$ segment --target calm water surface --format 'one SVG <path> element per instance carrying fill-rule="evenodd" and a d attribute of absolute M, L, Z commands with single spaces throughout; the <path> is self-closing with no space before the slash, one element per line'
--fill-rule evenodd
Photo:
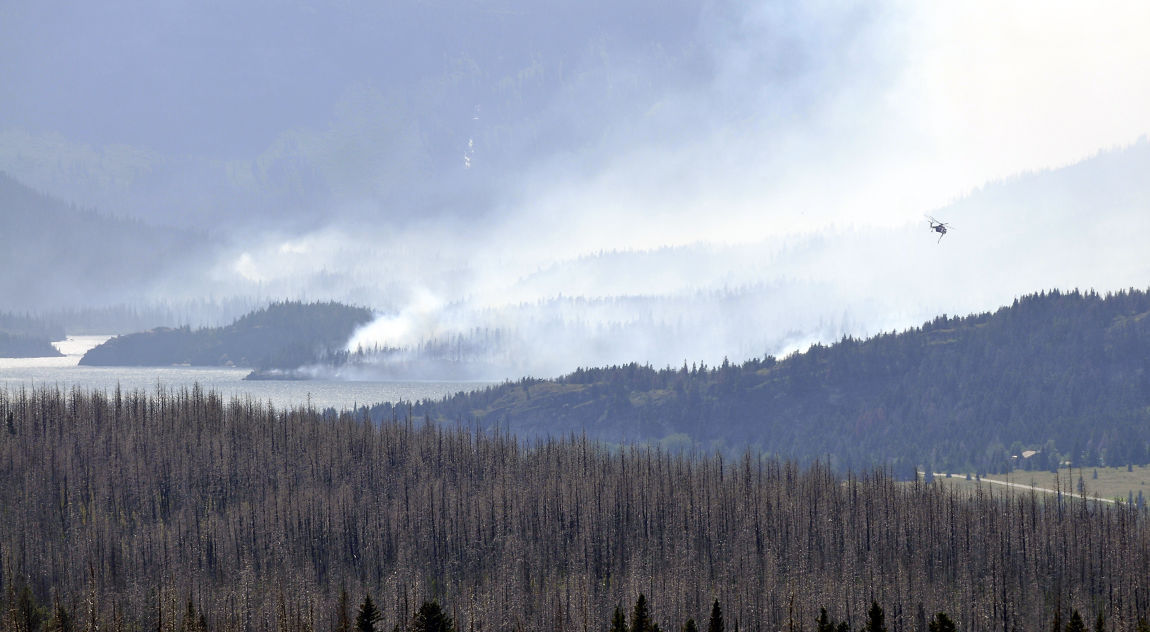
<path fill-rule="evenodd" d="M 53 343 L 65 356 L 54 358 L 0 358 L 0 390 L 46 385 L 69 389 L 74 386 L 111 392 L 118 386 L 125 391 L 142 390 L 152 393 L 160 386 L 166 389 L 190 388 L 197 383 L 205 389 L 218 391 L 227 399 L 235 396 L 273 403 L 277 408 L 309 404 L 318 408 L 346 409 L 388 401 L 436 399 L 459 392 L 485 388 L 489 382 L 396 382 L 312 380 L 308 381 L 242 381 L 250 370 L 210 367 L 78 367 L 79 358 L 89 349 L 107 340 L 111 336 L 71 336 L 66 340 Z"/>

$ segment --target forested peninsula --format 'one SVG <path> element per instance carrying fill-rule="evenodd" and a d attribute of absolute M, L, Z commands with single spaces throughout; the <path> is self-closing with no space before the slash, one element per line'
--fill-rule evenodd
<path fill-rule="evenodd" d="M 42 388 L 0 391 L 0 594 L 5 630 L 64 617 L 87 630 L 333 630 L 347 622 L 348 597 L 372 596 L 378 629 L 412 628 L 425 601 L 440 604 L 459 630 L 603 630 L 643 594 L 650 622 L 670 631 L 707 618 L 717 600 L 730 630 L 816 629 L 817 616 L 858 630 L 878 617 L 879 629 L 920 630 L 940 612 L 962 630 L 1039 630 L 1076 617 L 1131 631 L 1150 613 L 1150 517 L 1145 510 L 1072 496 L 1000 495 L 988 488 L 967 494 L 932 483 L 898 483 L 880 469 L 840 477 L 822 462 L 806 466 L 747 453 L 732 460 L 717 454 L 671 454 L 656 447 L 610 448 L 583 437 L 525 442 L 509 435 L 427 424 L 410 418 L 378 425 L 359 413 L 274 408 L 198 390 L 100 393 Z"/>
<path fill-rule="evenodd" d="M 891 466 L 897 478 L 910 479 L 917 466 L 936 471 L 1006 472 L 1013 468 L 1052 469 L 1067 461 L 1078 467 L 1150 464 L 1150 294 L 1133 290 L 1107 294 L 1051 291 L 1022 297 L 997 311 L 961 317 L 941 316 L 907 332 L 882 334 L 862 341 L 848 338 L 779 359 L 767 357 L 713 367 L 697 364 L 661 369 L 636 364 L 579 370 L 554 380 L 522 379 L 437 402 L 381 404 L 371 411 L 379 421 L 407 414 L 538 438 L 574 432 L 610 442 L 660 443 L 666 449 L 739 452 L 746 448 L 808 462 L 826 458 L 837 471 L 861 471 L 877 463 Z"/>
<path fill-rule="evenodd" d="M 63 328 L 56 324 L 31 316 L 0 312 L 0 357 L 16 358 L 37 357 L 58 357 L 62 355 L 52 344 L 53 341 L 63 340 L 66 336 Z"/>
<path fill-rule="evenodd" d="M 244 316 L 227 326 L 193 330 L 189 327 L 157 329 L 113 338 L 86 353 L 80 361 L 81 365 L 104 366 L 166 366 L 170 365 L 231 366 L 258 369 L 292 369 L 319 361 L 340 350 L 356 329 L 371 320 L 373 314 L 369 309 L 332 302 L 322 303 L 278 302 Z"/>

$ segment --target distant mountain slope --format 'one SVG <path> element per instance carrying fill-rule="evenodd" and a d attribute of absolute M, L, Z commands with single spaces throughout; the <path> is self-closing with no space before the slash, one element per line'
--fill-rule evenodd
<path fill-rule="evenodd" d="M 863 341 L 847 339 L 778 360 L 772 357 L 716 367 L 695 366 L 661 370 L 635 365 L 580 370 L 556 380 L 522 380 L 441 402 L 417 404 L 416 413 L 452 423 L 472 422 L 529 436 L 581 433 L 609 441 L 662 441 L 669 447 L 740 449 L 743 445 L 801 460 L 829 457 L 834 464 L 858 469 L 876 462 L 892 464 L 905 473 L 916 465 L 953 469 L 1004 470 L 1024 447 L 1042 450 L 1027 466 L 1046 468 L 1066 458 L 1085 465 L 1150 462 L 1150 295 L 1139 290 L 1106 295 L 1052 292 L 1024 297 L 995 312 L 957 318 L 941 317 L 902 334 L 885 334 Z M 389 404 L 373 410 L 381 418 L 395 414 Z"/>
<path fill-rule="evenodd" d="M 285 224 L 328 221 L 334 208 L 347 215 L 352 207 L 385 209 L 389 223 L 465 207 L 471 215 L 489 203 L 492 190 L 560 151 L 585 150 L 606 133 L 618 138 L 620 120 L 631 130 L 659 119 L 653 107 L 684 85 L 708 78 L 712 68 L 701 38 L 698 3 L 675 0 L 660 2 L 658 8 L 600 0 L 552 3 L 545 12 L 529 0 L 505 0 L 446 5 L 417 1 L 334 4 L 308 2 L 272 7 L 257 3 L 229 3 L 226 10 L 197 8 L 194 19 L 172 19 L 172 8 L 116 1 L 110 4 L 150 25 L 151 36 L 165 42 L 186 42 L 193 48 L 142 45 L 135 25 L 99 11 L 75 19 L 86 26 L 64 36 L 53 30 L 14 33 L 7 44 L 28 54 L 7 59 L 5 83 L 11 85 L 0 122 L 0 168 L 59 197 L 182 226 L 256 224 L 281 230 Z M 94 80 L 71 63 L 57 65 L 54 53 L 61 46 L 85 51 L 86 63 L 129 73 L 134 90 L 131 102 L 105 82 L 96 80 L 86 94 L 84 115 L 31 126 L 51 133 L 27 131 L 11 125 L 21 106 L 33 117 L 51 119 L 50 97 L 34 98 L 35 89 Z M 8 25 L 39 22 L 32 11 L 6 17 Z M 253 31 L 245 25 L 273 23 L 277 27 Z M 317 45 L 301 51 L 301 37 Z"/>
<path fill-rule="evenodd" d="M 50 357 L 58 357 L 63 355 L 52 345 L 49 339 L 15 335 L 0 330 L 0 358 Z"/>
<path fill-rule="evenodd" d="M 274 304 L 237 319 L 233 324 L 223 327 L 194 330 L 187 328 L 163 328 L 114 338 L 88 352 L 80 361 L 80 365 L 113 366 L 162 366 L 176 364 L 187 364 L 201 366 L 233 366 L 266 369 L 292 369 L 319 359 L 342 348 L 356 328 L 372 319 L 371 310 L 334 303 L 314 303 L 285 302 Z"/>
<path fill-rule="evenodd" d="M 61 340 L 65 337 L 64 330 L 57 324 L 32 317 L 0 312 L 0 357 L 57 357 L 63 355 L 50 343 L 54 340 Z"/>
<path fill-rule="evenodd" d="M 62 306 L 111 304 L 139 294 L 165 274 L 177 269 L 211 249 L 211 243 L 206 236 L 189 231 L 149 225 L 137 220 L 127 220 L 78 209 L 56 199 L 40 194 L 0 171 L 0 267 L 4 272 L 0 277 L 0 307 L 11 309 L 49 309 Z"/>

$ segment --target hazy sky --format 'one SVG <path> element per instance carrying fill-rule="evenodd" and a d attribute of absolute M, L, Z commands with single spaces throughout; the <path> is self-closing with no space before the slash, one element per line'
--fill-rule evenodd
<path fill-rule="evenodd" d="M 777 293 L 798 317 L 837 323 L 827 328 L 777 317 L 770 326 L 804 332 L 790 341 L 850 331 L 872 333 L 945 310 L 992 308 L 1017 293 L 1057 286 L 1146 287 L 1146 258 L 1130 233 L 1146 234 L 1145 151 L 1121 151 L 1106 166 L 1069 171 L 1077 181 L 979 191 L 1135 144 L 1150 131 L 1150 8 L 1144 2 L 659 2 L 482 0 L 465 2 L 62 2 L 0 1 L 0 170 L 38 189 L 83 206 L 160 223 L 217 230 L 221 247 L 207 264 L 203 285 L 184 284 L 174 291 L 345 298 L 371 304 L 386 314 L 372 335 L 377 341 L 406 318 L 408 342 L 479 322 L 476 309 L 505 309 L 564 297 L 679 296 L 766 284 L 775 287 L 833 287 L 833 291 Z M 957 230 L 936 245 L 921 216 L 950 209 Z M 1046 222 L 1034 196 L 1060 187 L 1058 220 Z M 723 339 L 719 356 L 760 345 Z M 597 256 L 614 251 L 637 253 L 605 267 Z M 1094 176 L 1125 194 L 1102 200 Z M 719 313 L 712 321 L 744 322 L 747 315 Z M 939 282 L 913 282 L 916 271 L 930 271 Z M 1043 230 L 1010 232 L 1024 218 Z M 1090 254 L 1065 257 L 1068 246 Z M 1125 231 L 1097 231 L 1116 222 Z"/>

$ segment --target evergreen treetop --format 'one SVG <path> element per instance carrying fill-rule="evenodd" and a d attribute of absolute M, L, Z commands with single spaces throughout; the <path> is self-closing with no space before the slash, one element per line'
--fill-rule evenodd
<path fill-rule="evenodd" d="M 834 632 L 834 626 L 829 619 L 825 606 L 820 609 L 820 614 L 816 622 L 816 632 Z"/>
<path fill-rule="evenodd" d="M 382 618 L 382 614 L 372 601 L 369 595 L 365 595 L 364 600 L 360 607 L 356 620 L 356 629 L 360 632 L 375 632 L 375 626 Z"/>
<path fill-rule="evenodd" d="M 454 624 L 452 618 L 446 615 L 436 599 L 431 601 L 424 601 L 415 615 L 412 626 L 412 632 L 455 632 Z"/>
<path fill-rule="evenodd" d="M 1074 609 L 1070 618 L 1066 625 L 1065 632 L 1086 632 L 1085 624 L 1080 614 L 1077 609 Z"/>
<path fill-rule="evenodd" d="M 722 611 L 719 601 L 716 599 L 713 604 L 711 611 L 707 632 L 724 632 L 724 623 Z"/>
<path fill-rule="evenodd" d="M 866 632 L 887 632 L 885 625 L 885 616 L 882 608 L 876 602 L 872 600 L 872 604 L 868 612 L 868 621 L 866 627 L 864 628 Z"/>
<path fill-rule="evenodd" d="M 621 606 L 616 606 L 612 618 L 610 632 L 628 632 L 625 616 Z"/>
<path fill-rule="evenodd" d="M 644 594 L 640 593 L 636 601 L 633 612 L 631 621 L 630 632 L 652 632 L 652 623 L 646 598 Z"/>
<path fill-rule="evenodd" d="M 956 632 L 956 624 L 943 612 L 938 612 L 931 620 L 928 625 L 928 632 Z"/>

